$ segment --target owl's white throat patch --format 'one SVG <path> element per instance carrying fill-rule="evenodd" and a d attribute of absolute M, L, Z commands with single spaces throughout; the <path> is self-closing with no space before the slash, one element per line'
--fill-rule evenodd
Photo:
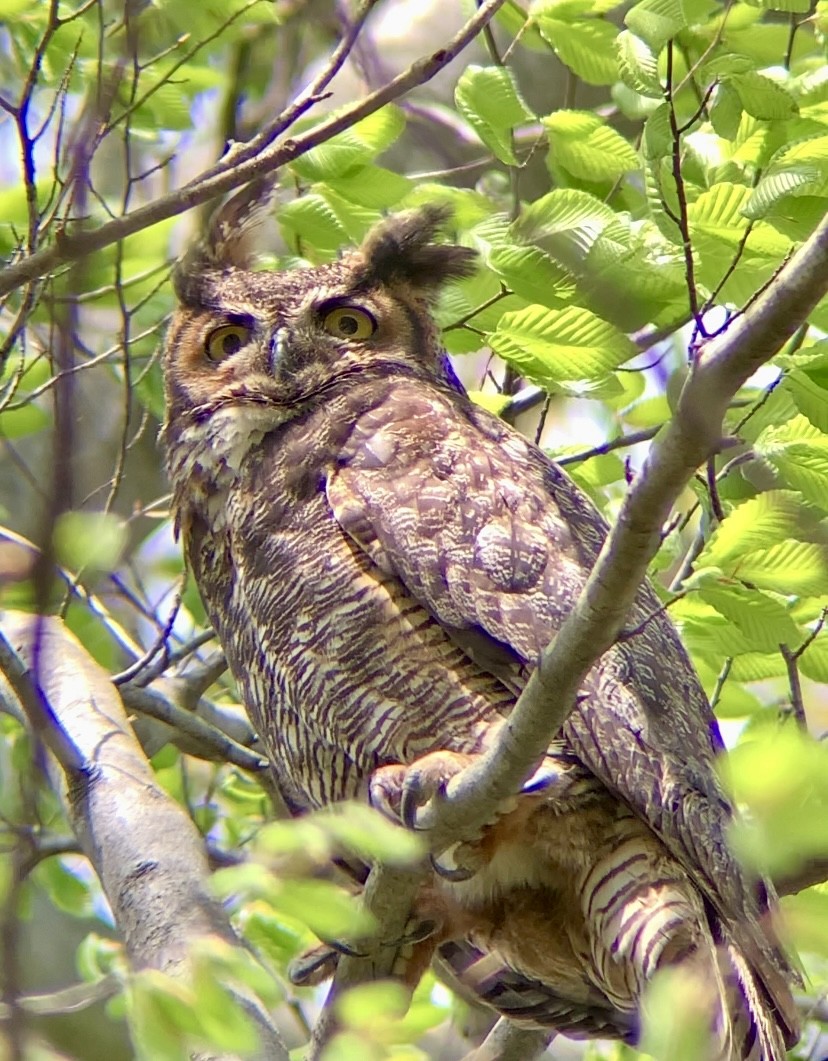
<path fill-rule="evenodd" d="M 215 529 L 225 521 L 224 509 L 227 491 L 238 478 L 246 457 L 281 420 L 273 409 L 261 404 L 226 405 L 203 421 L 191 423 L 180 433 L 176 446 L 170 449 L 171 466 L 170 473 L 174 480 L 188 482 L 190 495 L 197 498 Z"/>

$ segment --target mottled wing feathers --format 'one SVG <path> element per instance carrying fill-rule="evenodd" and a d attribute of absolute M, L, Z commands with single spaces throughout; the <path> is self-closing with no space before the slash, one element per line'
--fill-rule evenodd
<path fill-rule="evenodd" d="M 604 523 L 574 485 L 536 450 L 495 419 L 470 406 L 459 416 L 457 399 L 400 379 L 383 402 L 358 420 L 325 489 L 335 517 L 347 534 L 384 571 L 395 574 L 480 666 L 486 667 L 517 693 L 534 662 L 572 608 L 605 533 Z M 697 882 L 708 899 L 732 927 L 738 942 L 757 962 L 771 994 L 785 998 L 784 961 L 756 923 L 764 909 L 727 847 L 725 831 L 733 812 L 716 782 L 711 760 L 719 747 L 716 723 L 670 622 L 655 618 L 636 637 L 610 650 L 589 674 L 582 691 L 585 699 L 566 724 L 565 734 L 583 762 L 645 820 Z M 631 622 L 640 622 L 658 609 L 657 597 L 645 588 Z"/>

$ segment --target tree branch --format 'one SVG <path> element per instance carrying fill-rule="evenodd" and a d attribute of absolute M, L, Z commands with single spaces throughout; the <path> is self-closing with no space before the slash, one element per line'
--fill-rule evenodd
<path fill-rule="evenodd" d="M 95 229 L 60 234 L 54 244 L 28 255 L 0 272 L 0 296 L 53 270 L 57 267 L 102 249 L 143 229 L 225 194 L 258 177 L 274 174 L 280 167 L 292 161 L 417 87 L 429 81 L 464 49 L 491 19 L 505 0 L 486 0 L 453 38 L 441 49 L 417 60 L 405 71 L 357 103 L 322 122 L 307 133 L 294 138 L 288 138 L 263 149 L 252 158 L 219 163 L 180 189 Z"/>
<path fill-rule="evenodd" d="M 661 539 L 661 531 L 677 498 L 697 468 L 718 448 L 728 404 L 748 378 L 778 351 L 828 290 L 828 217 L 781 271 L 775 282 L 727 330 L 703 348 L 681 392 L 673 419 L 652 445 L 640 474 L 636 477 L 593 570 L 573 610 L 539 661 L 503 730 L 498 743 L 469 768 L 451 780 L 443 804 L 424 808 L 422 825 L 435 831 L 435 851 L 482 826 L 492 815 L 499 803 L 519 790 L 574 707 L 577 692 L 587 672 L 616 639 Z"/>
<path fill-rule="evenodd" d="M 74 829 L 103 886 L 134 970 L 154 968 L 182 981 L 189 976 L 189 953 L 195 941 L 216 937 L 235 945 L 238 941 L 221 906 L 208 892 L 209 870 L 202 840 L 189 817 L 160 787 L 129 726 L 119 697 L 106 672 L 91 658 L 59 619 L 11 612 L 3 616 L 3 627 L 18 659 L 18 671 L 28 675 L 37 659 L 39 687 L 24 695 L 24 708 L 39 692 L 49 709 L 49 732 L 43 729 L 43 714 L 37 711 L 29 720 L 43 740 L 53 744 L 59 757 L 67 746 L 74 750 L 66 762 L 61 759 L 67 778 L 67 808 Z M 287 1052 L 264 1006 L 253 995 L 234 993 L 260 1035 L 260 1057 L 287 1061 Z M 18 675 L 10 681 L 18 693 L 28 679 Z"/>

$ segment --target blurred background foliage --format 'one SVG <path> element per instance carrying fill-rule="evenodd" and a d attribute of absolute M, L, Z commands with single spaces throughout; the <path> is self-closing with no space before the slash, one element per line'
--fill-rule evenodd
<path fill-rule="evenodd" d="M 447 289 L 438 311 L 458 373 L 478 400 L 501 413 L 561 461 L 611 520 L 702 345 L 762 289 L 824 214 L 828 197 L 828 7 L 823 0 L 533 0 L 507 0 L 489 29 L 434 79 L 281 168 L 274 216 L 262 232 L 263 268 L 328 261 L 387 212 L 438 199 L 453 206 L 456 237 L 480 253 L 479 271 Z M 243 743 L 251 739 L 171 532 L 156 434 L 163 414 L 159 346 L 172 306 L 169 267 L 206 217 L 201 208 L 156 223 L 10 291 L 0 307 L 0 593 L 3 608 L 56 611 L 123 689 L 144 689 Z M 823 1061 L 828 949 L 828 673 L 828 303 L 823 302 L 776 360 L 747 384 L 732 405 L 723 452 L 691 482 L 668 528 L 653 573 L 735 749 L 723 771 L 747 815 L 733 838 L 746 860 L 786 884 L 786 926 L 806 974 L 805 1037 L 795 1056 Z M 191 993 L 147 973 L 124 987 L 125 962 L 105 899 L 66 822 L 53 771 L 6 691 L 0 698 L 0 940 L 17 948 L 31 1058 L 180 1058 L 205 1045 L 244 1054 L 250 1033 L 221 987 L 221 976 L 249 981 L 274 1008 L 288 1044 L 299 1051 L 321 1001 L 318 992 L 290 987 L 285 967 L 318 936 L 357 936 L 369 928 L 348 887 L 323 875 L 332 855 L 412 859 L 411 839 L 356 809 L 278 824 L 262 778 L 213 756 L 135 707 L 134 724 L 164 789 L 191 812 L 216 866 L 215 887 L 270 976 L 216 947 Z M 320 70 L 357 15 L 343 0 L 126 0 L 0 0 L 0 252 L 9 264 L 176 192 L 278 116 Z M 462 1057 L 488 1021 L 429 975 L 408 1010 L 393 984 L 364 985 L 341 1000 L 343 1032 L 327 1049 L 329 1058 Z M 285 131 L 294 136 L 385 83 L 419 57 L 441 49 L 471 11 L 464 4 L 379 0 L 327 95 Z M 618 1059 L 637 1056 L 627 1047 L 554 1041 L 549 1056 Z"/>

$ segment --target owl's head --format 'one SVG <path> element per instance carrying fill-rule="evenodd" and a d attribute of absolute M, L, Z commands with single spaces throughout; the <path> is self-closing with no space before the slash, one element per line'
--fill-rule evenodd
<path fill-rule="evenodd" d="M 297 414 L 336 378 L 357 375 L 373 365 L 389 369 L 402 364 L 417 375 L 446 381 L 447 372 L 439 338 L 430 310 L 442 283 L 474 271 L 474 251 L 436 241 L 450 213 L 435 205 L 396 215 L 375 226 L 362 245 L 329 265 L 278 272 L 255 271 L 249 247 L 250 205 L 258 200 L 248 192 L 234 199 L 218 212 L 204 241 L 181 261 L 173 276 L 179 303 L 167 336 L 164 365 L 167 406 L 167 437 L 227 409 L 247 407 L 260 424 L 269 417 L 274 427 Z"/>

